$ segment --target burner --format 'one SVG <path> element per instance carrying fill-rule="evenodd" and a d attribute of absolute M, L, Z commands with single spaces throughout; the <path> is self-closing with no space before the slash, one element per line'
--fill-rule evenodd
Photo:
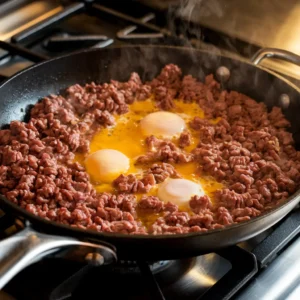
<path fill-rule="evenodd" d="M 208 254 L 199 257 L 180 260 L 164 261 L 150 264 L 150 267 L 163 294 L 166 299 L 195 299 L 208 289 L 224 275 L 229 271 L 231 267 L 230 263 L 223 258 L 216 254 Z M 147 297 L 149 286 L 147 281 L 138 269 L 136 263 L 121 263 L 121 266 L 114 267 L 96 268 L 91 270 L 84 278 L 75 291 L 74 295 L 75 299 L 83 299 L 83 297 L 89 298 L 97 292 L 98 288 L 97 282 L 101 281 L 101 291 L 102 295 L 110 295 L 111 299 L 120 299 L 126 296 L 131 299 L 148 299 Z M 124 272 L 115 272 L 121 268 Z M 124 269 L 127 265 L 131 265 L 131 267 Z M 118 286 L 118 289 L 112 287 Z"/>
<path fill-rule="evenodd" d="M 111 273 L 128 274 L 139 274 L 140 272 L 140 268 L 138 263 L 134 261 L 119 261 L 119 262 L 109 267 L 107 271 Z M 155 262 L 149 263 L 149 267 L 153 274 L 157 274 L 167 269 L 172 269 L 172 268 L 177 261 L 157 261 L 159 262 Z"/>
<path fill-rule="evenodd" d="M 136 262 L 120 262 L 114 266 L 92 267 L 88 266 L 82 268 L 82 264 L 76 263 L 72 261 L 55 258 L 48 258 L 27 268 L 17 275 L 3 290 L 17 299 L 23 299 L 24 295 L 30 295 L 30 300 L 38 300 L 49 299 L 50 294 L 57 298 L 51 297 L 51 300 L 66 299 L 93 299 L 96 294 L 106 299 L 144 299 L 148 299 L 149 289 L 149 281 L 146 280 L 138 269 Z M 231 265 L 227 260 L 216 254 L 212 253 L 205 255 L 188 259 L 169 261 L 163 261 L 150 264 L 156 280 L 163 293 L 165 299 L 195 299 L 198 297 L 212 286 L 231 269 Z M 15 289 L 14 282 L 18 282 L 18 289 Z M 72 294 L 68 298 L 64 298 L 67 294 Z"/>

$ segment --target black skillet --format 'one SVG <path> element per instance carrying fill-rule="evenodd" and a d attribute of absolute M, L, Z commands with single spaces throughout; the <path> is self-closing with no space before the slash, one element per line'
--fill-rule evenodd
<path fill-rule="evenodd" d="M 297 88 L 282 78 L 253 64 L 203 51 L 184 48 L 157 46 L 128 46 L 128 47 L 91 50 L 73 54 L 41 63 L 27 69 L 10 78 L 0 86 L 0 125 L 4 126 L 13 120 L 24 120 L 26 109 L 43 97 L 52 93 L 58 93 L 74 83 L 99 82 L 107 82 L 113 79 L 123 81 L 127 80 L 131 72 L 138 72 L 143 80 L 148 80 L 156 76 L 163 66 L 169 63 L 177 64 L 182 68 L 183 74 L 190 74 L 202 80 L 206 74 L 217 73 L 223 82 L 224 87 L 244 93 L 259 101 L 263 101 L 268 107 L 284 105 L 284 114 L 290 120 L 296 144 L 300 144 L 300 119 L 298 113 L 300 109 L 300 94 Z M 82 245 L 103 256 L 95 256 L 99 263 L 109 263 L 115 259 L 117 252 L 118 258 L 132 260 L 153 260 L 172 259 L 199 255 L 249 239 L 275 224 L 296 206 L 300 199 L 298 191 L 283 204 L 258 217 L 246 222 L 233 225 L 223 229 L 213 230 L 203 233 L 194 233 L 178 235 L 168 235 L 148 236 L 113 234 L 82 230 L 44 220 L 29 213 L 13 204 L 2 196 L 0 203 L 4 210 L 29 221 L 29 226 L 18 234 L 0 243 L 0 288 L 7 282 L 19 271 L 33 261 L 49 253 L 71 245 Z M 300 57 L 281 51 L 271 49 L 260 53 L 255 58 L 256 65 L 264 56 L 276 56 L 300 64 Z"/>

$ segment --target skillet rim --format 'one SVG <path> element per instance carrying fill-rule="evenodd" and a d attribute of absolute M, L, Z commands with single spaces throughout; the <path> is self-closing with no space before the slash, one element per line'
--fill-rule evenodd
<path fill-rule="evenodd" d="M 0 195 L 0 207 L 5 207 L 13 213 L 18 212 L 18 216 L 22 216 L 33 224 L 41 223 L 50 229 L 62 229 L 66 232 L 82 234 L 87 233 L 94 238 L 98 239 L 102 237 L 107 238 L 108 242 L 110 238 L 138 240 L 151 239 L 159 240 L 162 239 L 168 239 L 175 240 L 183 238 L 206 236 L 225 231 L 230 233 L 238 228 L 247 226 L 253 223 L 258 222 L 289 205 L 293 202 L 298 202 L 300 199 L 300 188 L 285 201 L 279 205 L 265 212 L 260 215 L 243 222 L 229 225 L 218 229 L 210 229 L 204 232 L 197 232 L 178 234 L 161 234 L 157 235 L 143 234 L 138 234 L 134 235 L 126 234 L 101 232 L 75 227 L 50 221 L 35 215 L 29 212 L 10 201 L 1 194 Z M 160 49 L 174 49 L 184 51 L 200 52 L 207 54 L 226 58 L 260 69 L 281 80 L 299 93 L 300 98 L 300 89 L 295 85 L 282 76 L 273 71 L 259 65 L 255 65 L 243 58 L 237 58 L 233 56 L 225 54 L 215 54 L 206 50 L 180 46 L 154 45 L 127 45 L 125 46 L 112 46 L 108 48 L 96 48 L 77 51 L 41 62 L 30 66 L 18 72 L 4 81 L 0 85 L 0 97 L 1 95 L 1 88 L 3 87 L 11 81 L 24 74 L 45 64 L 52 63 L 53 61 L 62 60 L 70 57 L 86 53 L 106 51 L 123 48 L 129 48 L 140 49 L 144 47 Z M 280 217 L 276 223 L 280 221 Z"/>

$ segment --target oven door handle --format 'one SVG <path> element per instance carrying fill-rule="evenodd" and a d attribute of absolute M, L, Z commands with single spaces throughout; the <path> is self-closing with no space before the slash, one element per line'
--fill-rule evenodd
<path fill-rule="evenodd" d="M 32 227 L 27 227 L 14 235 L 0 242 L 0 290 L 17 274 L 26 267 L 51 253 L 66 249 L 73 247 L 84 247 L 84 258 L 91 263 L 100 265 L 114 262 L 117 258 L 114 250 L 106 245 L 97 244 L 93 243 L 80 241 L 74 238 L 46 234 L 35 231 Z"/>
<path fill-rule="evenodd" d="M 286 61 L 294 64 L 300 66 L 300 56 L 289 51 L 284 50 L 275 48 L 263 48 L 256 52 L 251 59 L 251 62 L 255 65 L 259 65 L 264 59 L 269 58 L 274 58 Z"/>

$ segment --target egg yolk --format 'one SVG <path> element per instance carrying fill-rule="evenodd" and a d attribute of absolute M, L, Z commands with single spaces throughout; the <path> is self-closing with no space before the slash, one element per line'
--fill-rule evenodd
<path fill-rule="evenodd" d="M 188 130 L 192 136 L 191 146 L 185 147 L 183 151 L 190 152 L 196 147 L 199 140 L 199 132 L 189 127 L 189 122 L 195 117 L 204 118 L 204 113 L 197 103 L 185 103 L 179 100 L 175 100 L 175 107 L 168 112 L 163 112 L 158 109 L 154 100 L 150 99 L 143 101 L 136 101 L 129 106 L 129 112 L 123 115 L 115 115 L 115 125 L 101 129 L 94 135 L 90 143 L 90 150 L 88 156 L 77 153 L 74 159 L 85 166 L 87 172 L 91 177 L 93 185 L 98 193 L 105 192 L 115 192 L 111 182 L 121 174 L 134 174 L 139 178 L 143 177 L 143 173 L 148 166 L 135 165 L 136 158 L 141 155 L 144 155 L 148 150 L 145 144 L 145 136 L 153 134 L 160 138 L 169 139 L 178 146 L 178 135 L 184 130 Z M 186 199 L 197 190 L 197 196 L 199 191 L 201 191 L 210 197 L 213 202 L 213 192 L 223 187 L 223 185 L 204 173 L 200 173 L 195 162 L 189 163 L 173 164 L 175 168 L 185 181 L 189 182 L 190 192 L 183 198 Z M 174 187 L 174 183 L 169 183 L 166 190 L 160 190 L 160 195 L 166 200 L 170 195 L 170 187 Z M 158 196 L 159 189 L 161 189 L 162 184 L 153 187 L 147 195 Z M 174 195 L 169 202 L 181 204 L 182 195 Z M 214 124 L 219 120 L 209 120 Z M 139 200 L 143 195 L 136 195 Z M 187 186 L 183 183 L 183 187 Z"/>
<path fill-rule="evenodd" d="M 113 181 L 117 177 L 121 174 L 127 172 L 129 168 L 130 164 L 128 157 L 121 152 L 113 149 L 104 149 L 95 152 L 88 156 L 85 161 L 85 166 L 87 171 L 95 182 L 109 183 Z"/>
<path fill-rule="evenodd" d="M 192 196 L 201 196 L 205 195 L 204 191 L 201 185 L 189 180 L 185 179 L 167 179 L 162 183 L 158 189 L 158 194 L 159 199 L 165 202 L 171 202 L 178 205 L 178 206 L 182 206 L 188 203 Z"/>
<path fill-rule="evenodd" d="M 157 137 L 168 138 L 172 138 L 179 135 L 183 131 L 185 127 L 185 121 L 181 117 L 176 114 L 170 112 L 160 111 L 149 114 L 141 120 L 140 125 L 143 135 L 148 136 L 153 135 Z"/>

